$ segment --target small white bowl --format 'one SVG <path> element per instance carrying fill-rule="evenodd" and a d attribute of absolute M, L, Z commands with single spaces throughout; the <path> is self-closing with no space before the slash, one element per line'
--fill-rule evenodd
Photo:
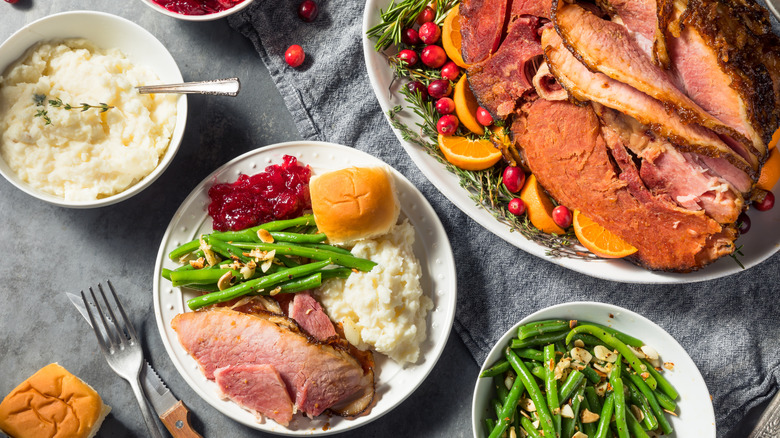
<path fill-rule="evenodd" d="M 90 11 L 74 11 L 55 14 L 42 18 L 25 26 L 8 38 L 0 47 L 0 72 L 4 71 L 13 63 L 23 56 L 29 48 L 42 41 L 75 38 L 84 38 L 101 48 L 117 48 L 131 61 L 137 65 L 144 65 L 152 69 L 163 83 L 177 83 L 184 82 L 181 73 L 174 59 L 165 47 L 150 33 L 138 25 L 126 19 L 106 13 Z M 119 193 L 108 197 L 89 201 L 69 201 L 34 188 L 20 179 L 4 160 L 0 159 L 0 174 L 17 187 L 30 195 L 55 205 L 74 208 L 90 208 L 110 205 L 129 198 L 138 193 L 157 179 L 168 166 L 177 152 L 182 140 L 187 118 L 187 102 L 186 95 L 179 95 L 177 107 L 176 124 L 168 148 L 155 169 L 139 182 Z"/>
<path fill-rule="evenodd" d="M 249 6 L 254 0 L 245 0 L 229 9 L 216 13 L 201 15 L 188 15 L 175 12 L 168 10 L 151 0 L 142 0 L 142 2 L 154 10 L 165 15 L 175 18 L 187 21 L 210 21 L 220 19 L 235 13 Z"/>
<path fill-rule="evenodd" d="M 675 363 L 673 370 L 664 370 L 663 374 L 681 395 L 677 401 L 679 417 L 667 416 L 674 430 L 670 437 L 685 437 L 714 438 L 716 434 L 716 427 L 712 403 L 708 389 L 697 367 L 690 357 L 675 339 L 659 326 L 641 315 L 617 306 L 598 302 L 570 302 L 549 307 L 536 312 L 524 318 L 508 331 L 492 349 L 481 368 L 480 373 L 504 357 L 503 350 L 517 334 L 517 327 L 538 320 L 557 319 L 585 321 L 593 322 L 608 326 L 640 339 L 646 344 L 656 349 L 663 361 Z M 489 402 L 494 396 L 493 378 L 478 378 L 476 384 L 472 402 L 472 430 L 475 438 L 482 438 L 486 436 L 484 432 L 484 419 L 488 412 Z"/>

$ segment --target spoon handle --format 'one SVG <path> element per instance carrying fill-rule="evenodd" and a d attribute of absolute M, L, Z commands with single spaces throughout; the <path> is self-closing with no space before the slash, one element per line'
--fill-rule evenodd
<path fill-rule="evenodd" d="M 177 84 L 168 84 L 136 87 L 140 94 L 159 93 L 201 94 L 231 96 L 235 97 L 238 93 L 240 89 L 240 82 L 238 78 L 223 79 L 197 82 L 189 82 Z"/>
<path fill-rule="evenodd" d="M 774 397 L 760 418 L 756 427 L 750 435 L 749 438 L 770 438 L 780 436 L 780 391 Z"/>

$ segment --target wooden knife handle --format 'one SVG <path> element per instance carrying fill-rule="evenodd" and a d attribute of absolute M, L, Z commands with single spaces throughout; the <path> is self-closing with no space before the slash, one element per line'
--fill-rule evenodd
<path fill-rule="evenodd" d="M 200 434 L 193 430 L 189 422 L 190 413 L 189 411 L 182 401 L 179 401 L 169 410 L 159 417 L 174 438 L 203 438 Z"/>

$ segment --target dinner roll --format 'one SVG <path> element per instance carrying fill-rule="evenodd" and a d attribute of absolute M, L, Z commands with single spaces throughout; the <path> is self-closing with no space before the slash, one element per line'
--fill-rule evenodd
<path fill-rule="evenodd" d="M 392 176 L 385 167 L 370 167 L 366 168 L 352 167 L 327 173 L 314 177 L 310 182 L 310 190 L 313 213 L 318 227 L 328 238 L 331 243 L 346 244 L 363 239 L 370 238 L 387 233 L 396 222 L 400 213 L 400 209 Z"/>
<path fill-rule="evenodd" d="M 103 420 L 111 408 L 104 404 L 101 398 L 94 389 L 59 365 L 54 363 L 41 369 L 19 385 L 4 398 L 0 405 L 0 430 L 15 438 L 90 438 L 95 436 Z"/>

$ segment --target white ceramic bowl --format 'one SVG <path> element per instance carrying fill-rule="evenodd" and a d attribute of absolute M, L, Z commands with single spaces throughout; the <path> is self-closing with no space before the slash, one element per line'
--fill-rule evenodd
<path fill-rule="evenodd" d="M 119 48 L 134 64 L 148 66 L 155 72 L 163 83 L 173 83 L 184 82 L 181 73 L 174 59 L 164 46 L 150 33 L 138 25 L 126 19 L 106 13 L 90 11 L 75 11 L 51 15 L 28 24 L 12 35 L 0 47 L 0 72 L 4 71 L 14 62 L 23 56 L 27 50 L 40 41 L 74 38 L 84 38 L 101 48 Z M 41 191 L 22 181 L 4 160 L 0 159 L 0 172 L 9 182 L 30 195 L 56 205 L 74 208 L 91 208 L 109 205 L 130 198 L 148 186 L 161 175 L 170 163 L 178 150 L 182 140 L 187 118 L 187 100 L 185 95 L 180 95 L 177 106 L 176 125 L 166 152 L 155 169 L 138 183 L 119 193 L 105 198 L 89 201 L 70 201 Z"/>
<path fill-rule="evenodd" d="M 142 0 L 142 2 L 154 10 L 162 14 L 179 19 L 187 21 L 210 21 L 220 19 L 237 12 L 249 6 L 254 0 L 245 0 L 231 8 L 220 12 L 202 15 L 188 15 L 175 12 L 168 10 L 151 0 Z"/>
<path fill-rule="evenodd" d="M 708 389 L 698 369 L 690 357 L 674 338 L 656 324 L 644 317 L 629 310 L 609 304 L 594 302 L 570 302 L 549 307 L 536 312 L 524 318 L 508 331 L 492 349 L 481 368 L 480 373 L 491 366 L 503 357 L 503 350 L 516 335 L 518 327 L 533 321 L 551 319 L 573 319 L 598 323 L 609 326 L 640 339 L 646 344 L 656 349 L 663 361 L 674 363 L 674 370 L 664 370 L 663 374 L 676 389 L 680 395 L 677 401 L 679 417 L 667 416 L 674 430 L 670 437 L 683 437 L 714 438 L 716 434 L 714 412 Z M 472 402 L 472 427 L 475 438 L 485 438 L 483 423 L 488 411 L 489 400 L 494 397 L 493 378 L 479 378 L 476 384 Z"/>

